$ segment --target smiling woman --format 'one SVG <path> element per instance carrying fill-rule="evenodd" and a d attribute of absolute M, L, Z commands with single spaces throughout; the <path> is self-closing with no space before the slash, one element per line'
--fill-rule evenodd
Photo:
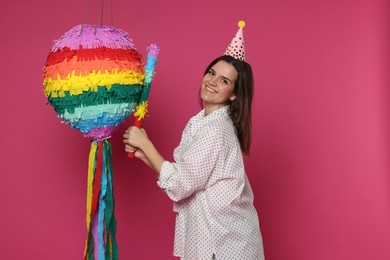
<path fill-rule="evenodd" d="M 200 94 L 201 102 L 204 107 L 198 114 L 191 118 L 184 130 L 180 144 L 174 151 L 174 162 L 170 162 L 164 159 L 146 134 L 145 130 L 131 127 L 123 134 L 126 152 L 136 151 L 135 156 L 143 161 L 155 171 L 158 177 L 158 185 L 174 203 L 174 209 L 176 213 L 176 227 L 175 232 L 174 255 L 186 259 L 236 259 L 259 260 L 264 259 L 263 245 L 260 230 L 258 216 L 253 203 L 254 196 L 245 171 L 242 153 L 249 153 L 251 141 L 251 108 L 253 93 L 253 77 L 250 65 L 245 62 L 243 55 L 236 57 L 229 55 L 236 52 L 229 47 L 226 53 L 212 61 L 206 69 L 201 83 Z M 241 27 L 238 34 L 242 34 Z"/>
<path fill-rule="evenodd" d="M 252 132 L 252 102 L 254 90 L 253 87 L 253 75 L 251 66 L 244 61 L 240 60 L 228 55 L 224 55 L 214 60 L 207 68 L 204 74 L 199 101 L 202 106 L 205 106 L 206 114 L 208 111 L 207 106 L 211 107 L 210 110 L 213 111 L 212 107 L 221 107 L 225 105 L 229 105 L 229 113 L 237 132 L 242 151 L 248 155 L 250 148 Z M 213 105 L 212 101 L 209 101 L 207 96 L 202 97 L 204 86 L 208 86 L 213 93 L 213 91 L 226 92 L 225 99 L 214 100 L 214 102 L 220 102 Z M 212 86 L 214 82 L 223 87 Z M 231 85 L 233 85 L 232 92 L 229 91 Z M 227 53 L 230 51 L 228 47 Z"/>

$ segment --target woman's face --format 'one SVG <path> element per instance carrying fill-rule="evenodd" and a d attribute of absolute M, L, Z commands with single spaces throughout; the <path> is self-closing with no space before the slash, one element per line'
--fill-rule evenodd
<path fill-rule="evenodd" d="M 238 73 L 234 67 L 230 64 L 222 60 L 211 67 L 209 71 L 205 74 L 202 80 L 201 91 L 201 97 L 205 104 L 206 113 L 209 114 L 222 107 L 230 100 L 234 100 L 236 98 L 234 94 L 233 95 L 235 83 L 238 77 Z"/>

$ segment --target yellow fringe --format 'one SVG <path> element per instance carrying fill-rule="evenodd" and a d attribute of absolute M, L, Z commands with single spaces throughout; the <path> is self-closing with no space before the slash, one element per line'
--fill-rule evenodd
<path fill-rule="evenodd" d="M 97 147 L 97 143 L 93 141 L 91 143 L 91 147 L 89 157 L 88 170 L 87 199 L 87 211 L 86 220 L 87 228 L 89 228 L 91 219 L 91 213 L 92 193 L 92 188 L 94 176 L 94 170 L 95 158 Z"/>
<path fill-rule="evenodd" d="M 134 113 L 134 117 L 138 117 L 139 120 L 142 120 L 148 112 L 147 105 L 148 107 L 148 101 L 143 101 L 136 107 L 136 111 Z"/>
<path fill-rule="evenodd" d="M 97 72 L 93 71 L 86 76 L 76 75 L 76 72 L 74 71 L 65 78 L 62 79 L 58 74 L 57 79 L 47 78 L 44 79 L 43 84 L 45 87 L 44 91 L 46 96 L 50 95 L 55 98 L 65 96 L 65 91 L 67 91 L 72 95 L 78 95 L 89 91 L 98 92 L 98 86 L 106 86 L 109 90 L 113 84 L 128 85 L 143 84 L 145 76 L 144 74 L 138 73 L 132 71 L 118 72 L 117 70 L 115 74 L 111 74 L 106 69 L 105 73 Z"/>
<path fill-rule="evenodd" d="M 97 147 L 97 143 L 93 141 L 91 143 L 91 147 L 89 155 L 88 170 L 87 192 L 87 206 L 86 221 L 87 229 L 89 229 L 91 220 L 91 213 L 92 193 L 93 189 L 92 188 L 94 176 L 94 172 L 95 158 Z M 85 242 L 84 257 L 84 259 L 88 251 L 88 235 Z"/>

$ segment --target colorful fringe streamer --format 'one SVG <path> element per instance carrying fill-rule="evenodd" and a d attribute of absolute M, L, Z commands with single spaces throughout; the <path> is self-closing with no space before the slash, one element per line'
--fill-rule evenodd
<path fill-rule="evenodd" d="M 155 72 L 155 68 L 157 60 L 157 57 L 160 49 L 158 45 L 156 44 L 151 44 L 148 48 L 148 52 L 147 61 L 145 67 L 145 74 L 144 85 L 142 89 L 142 95 L 141 93 L 140 103 L 136 108 L 135 113 L 134 111 L 134 116 L 137 117 L 139 121 L 143 119 L 148 111 L 146 108 L 147 108 L 148 104 L 148 100 L 150 92 L 151 85 Z"/>
<path fill-rule="evenodd" d="M 148 49 L 148 53 L 147 62 L 145 68 L 145 75 L 144 86 L 142 90 L 141 99 L 140 104 L 136 108 L 134 115 L 135 119 L 134 126 L 140 128 L 142 124 L 142 121 L 148 111 L 147 107 L 148 105 L 148 101 L 151 85 L 152 80 L 155 73 L 154 71 L 157 60 L 157 57 L 160 49 L 157 44 L 151 44 Z M 135 151 L 127 153 L 129 158 L 134 158 Z"/>
<path fill-rule="evenodd" d="M 113 178 L 112 163 L 111 159 L 112 155 L 111 145 L 109 140 L 95 141 L 91 141 L 91 148 L 89 157 L 88 172 L 87 208 L 86 221 L 88 232 L 84 254 L 84 260 L 118 260 L 118 249 L 115 237 L 116 231 L 116 220 L 114 214 L 115 203 L 113 193 Z"/>

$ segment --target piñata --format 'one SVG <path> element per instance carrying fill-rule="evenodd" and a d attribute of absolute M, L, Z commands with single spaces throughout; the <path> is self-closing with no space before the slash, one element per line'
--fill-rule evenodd
<path fill-rule="evenodd" d="M 114 206 L 112 164 L 111 160 L 112 152 L 109 140 L 114 129 L 118 126 L 133 112 L 137 122 L 141 121 L 147 112 L 149 92 L 159 49 L 158 44 L 151 44 L 148 48 L 148 54 L 146 63 L 136 49 L 132 39 L 128 38 L 128 33 L 112 26 L 84 25 L 75 26 L 56 41 L 49 53 L 43 69 L 43 78 L 44 92 L 49 102 L 61 119 L 72 127 L 82 132 L 84 136 L 92 139 L 88 165 L 87 209 L 86 219 L 88 232 L 84 255 L 84 259 L 118 259 L 118 251 L 115 237 L 116 229 L 116 222 L 114 214 Z"/>

